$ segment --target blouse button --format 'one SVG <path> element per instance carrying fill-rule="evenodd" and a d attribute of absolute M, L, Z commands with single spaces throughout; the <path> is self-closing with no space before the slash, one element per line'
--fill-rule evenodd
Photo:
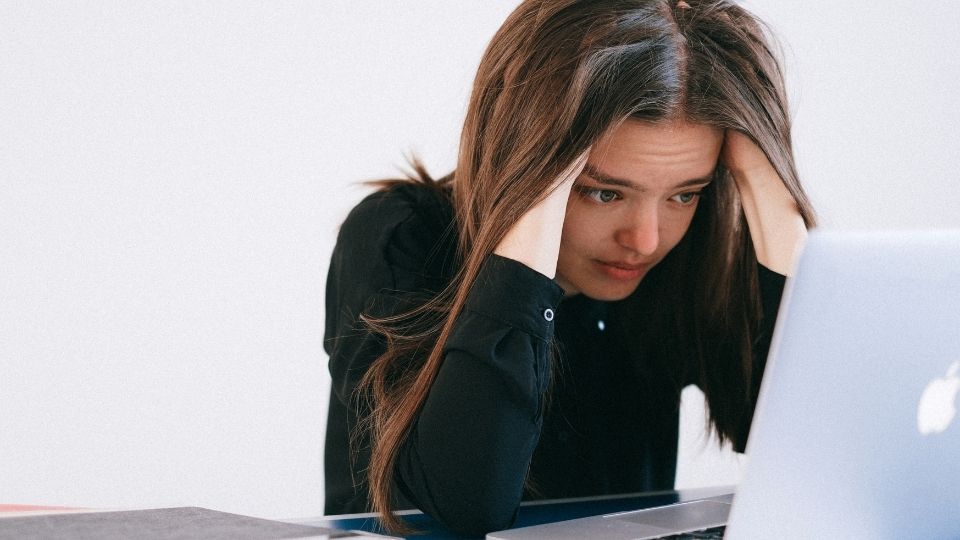
<path fill-rule="evenodd" d="M 547 322 L 552 321 L 554 318 L 554 312 L 552 309 L 548 308 L 544 310 L 543 315 L 543 316 Z"/>

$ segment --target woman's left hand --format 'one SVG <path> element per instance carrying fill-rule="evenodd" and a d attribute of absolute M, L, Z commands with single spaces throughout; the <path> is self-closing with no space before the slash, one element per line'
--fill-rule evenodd
<path fill-rule="evenodd" d="M 734 130 L 726 130 L 721 157 L 722 162 L 731 173 L 738 189 L 758 261 L 767 268 L 783 275 L 792 274 L 796 258 L 808 232 L 794 199 L 773 166 L 756 143 L 747 136 Z"/>

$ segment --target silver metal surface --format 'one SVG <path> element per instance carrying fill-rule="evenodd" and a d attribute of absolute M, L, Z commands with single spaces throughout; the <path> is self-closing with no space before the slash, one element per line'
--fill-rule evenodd
<path fill-rule="evenodd" d="M 771 538 L 960 538 L 960 418 L 940 434 L 921 434 L 918 425 L 918 401 L 931 380 L 944 378 L 950 365 L 960 359 L 960 231 L 867 233 L 812 233 L 793 280 L 789 279 L 748 445 L 746 472 L 733 506 L 727 539 Z"/>

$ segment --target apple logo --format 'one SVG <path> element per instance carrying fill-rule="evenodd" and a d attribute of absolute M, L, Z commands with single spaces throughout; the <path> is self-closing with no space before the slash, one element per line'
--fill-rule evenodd
<path fill-rule="evenodd" d="M 928 384 L 920 399 L 917 413 L 918 429 L 921 434 L 926 435 L 940 433 L 947 429 L 956 414 L 955 400 L 960 388 L 960 361 L 951 363 L 944 378 L 935 379 Z"/>

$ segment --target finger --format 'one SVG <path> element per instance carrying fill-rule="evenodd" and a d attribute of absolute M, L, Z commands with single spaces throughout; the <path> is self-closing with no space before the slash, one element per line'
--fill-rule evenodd
<path fill-rule="evenodd" d="M 572 182 L 581 174 L 588 160 L 590 150 L 589 148 L 577 156 L 571 163 L 559 176 L 559 183 Z"/>

